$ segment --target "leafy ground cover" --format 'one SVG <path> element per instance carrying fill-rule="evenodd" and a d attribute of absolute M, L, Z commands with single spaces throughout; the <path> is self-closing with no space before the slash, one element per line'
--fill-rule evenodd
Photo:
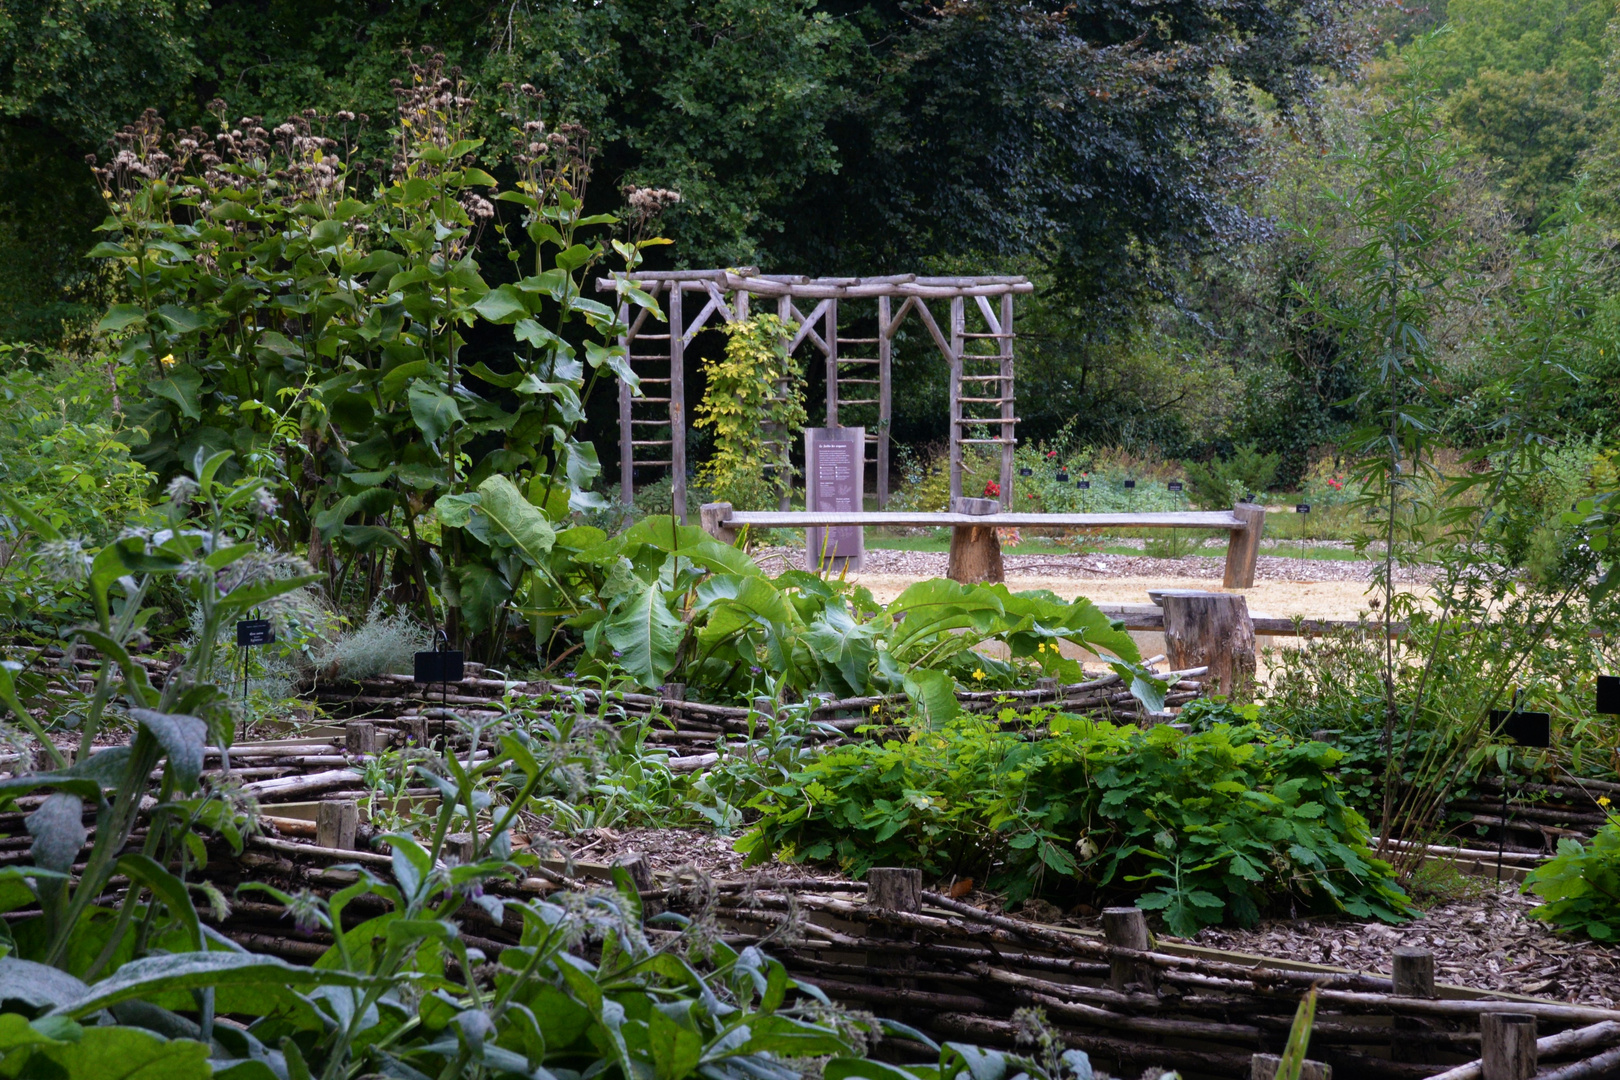
<path fill-rule="evenodd" d="M 738 844 L 753 859 L 833 860 L 856 875 L 875 865 L 919 865 L 933 877 L 972 877 L 1016 901 L 1035 894 L 1095 900 L 1113 894 L 1134 895 L 1138 906 L 1161 913 L 1169 930 L 1182 936 L 1223 920 L 1251 926 L 1264 911 L 1293 901 L 1305 908 L 1399 921 L 1409 907 L 1388 866 L 1371 855 L 1366 820 L 1346 802 L 1332 773 L 1341 753 L 1324 744 L 1272 737 L 1233 714 L 1192 736 L 1162 726 L 1145 731 L 1071 717 L 1036 713 L 1029 718 L 1039 737 L 981 717 L 962 717 L 936 729 L 918 728 L 905 739 L 851 743 L 828 751 L 762 792 L 749 805 L 760 817 Z"/>

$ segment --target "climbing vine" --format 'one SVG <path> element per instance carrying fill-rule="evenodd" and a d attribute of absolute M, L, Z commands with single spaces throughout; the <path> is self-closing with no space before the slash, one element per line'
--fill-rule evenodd
<path fill-rule="evenodd" d="M 807 424 L 804 376 L 787 351 L 793 327 L 775 315 L 763 314 L 724 327 L 729 338 L 723 359 L 704 362 L 708 390 L 696 413 L 696 424 L 713 432 L 716 452 L 698 472 L 717 500 L 729 501 L 739 509 L 765 509 L 791 488 L 795 473 L 790 457 L 793 435 Z"/>

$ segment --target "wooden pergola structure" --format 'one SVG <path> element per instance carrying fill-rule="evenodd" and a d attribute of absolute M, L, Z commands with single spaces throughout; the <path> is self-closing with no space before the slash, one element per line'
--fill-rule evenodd
<path fill-rule="evenodd" d="M 910 314 L 915 313 L 949 364 L 951 499 L 961 497 L 963 446 L 999 445 L 1001 505 L 1009 507 L 1013 488 L 1015 435 L 1013 295 L 1034 290 L 1028 279 L 1017 276 L 929 277 L 909 274 L 864 278 L 821 278 L 764 274 L 745 268 L 631 273 L 634 285 L 658 298 L 668 318 L 664 326 L 624 302 L 619 314 L 629 331 L 620 338 L 643 390 L 641 395 L 620 379 L 619 400 L 621 499 L 630 504 L 636 467 L 669 467 L 676 512 L 686 521 L 686 448 L 685 351 L 698 333 L 714 324 L 747 320 L 755 298 L 774 303 L 780 319 L 798 325 L 789 352 L 810 344 L 826 366 L 826 426 L 858 422 L 847 410 L 876 414 L 875 423 L 866 423 L 868 452 L 862 463 L 875 465 L 877 506 L 887 506 L 892 412 L 891 372 L 895 335 Z M 875 303 L 876 336 L 847 336 L 842 329 L 860 321 L 866 303 Z M 948 312 L 942 325 L 929 305 L 944 301 Z M 598 290 L 613 292 L 616 277 L 598 279 Z"/>

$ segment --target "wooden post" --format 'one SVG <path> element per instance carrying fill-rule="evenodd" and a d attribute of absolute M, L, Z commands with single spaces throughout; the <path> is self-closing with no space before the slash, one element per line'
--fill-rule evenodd
<path fill-rule="evenodd" d="M 1014 373 L 1012 335 L 1013 315 L 1013 298 L 1010 292 L 1002 295 L 1000 306 L 1000 325 L 994 329 L 1003 336 L 997 339 L 999 348 L 1001 381 L 997 384 L 999 388 L 1002 444 L 1000 473 L 1001 505 L 1005 508 L 1011 508 L 1015 479 L 1015 430 Z"/>
<path fill-rule="evenodd" d="M 728 502 L 704 503 L 700 509 L 700 523 L 703 530 L 725 544 L 735 544 L 738 537 L 737 530 L 727 527 L 724 523 L 730 518 L 734 507 Z"/>
<path fill-rule="evenodd" d="M 837 316 L 837 299 L 828 299 L 826 307 L 824 330 L 826 349 L 826 426 L 833 428 L 841 426 L 839 420 L 838 383 Z M 864 457 L 864 445 L 861 449 Z"/>
<path fill-rule="evenodd" d="M 891 320 L 891 297 L 882 296 L 877 299 L 878 321 L 878 346 L 879 412 L 876 449 L 876 504 L 879 511 L 885 508 L 889 499 L 890 439 L 892 424 L 892 393 L 891 378 L 893 346 L 889 328 Z"/>
<path fill-rule="evenodd" d="M 381 741 L 375 724 L 364 721 L 350 721 L 345 726 L 345 748 L 348 753 L 358 755 L 374 755 L 381 750 Z"/>
<path fill-rule="evenodd" d="M 684 345 L 682 301 L 684 291 L 681 282 L 671 282 L 668 310 L 670 373 L 670 391 L 669 414 L 671 430 L 671 464 L 672 498 L 676 515 L 682 524 L 687 524 L 685 419 L 686 415 L 684 396 Z"/>
<path fill-rule="evenodd" d="M 921 909 L 922 873 L 920 869 L 906 868 L 873 867 L 868 873 L 868 888 L 866 906 L 879 909 L 914 913 Z"/>
<path fill-rule="evenodd" d="M 1240 502 L 1233 508 L 1233 514 L 1245 522 L 1245 529 L 1230 532 L 1223 582 L 1224 587 L 1230 589 L 1254 588 L 1257 562 L 1263 531 L 1265 512 L 1264 507 Z"/>
<path fill-rule="evenodd" d="M 772 719 L 776 717 L 776 704 L 770 697 L 759 696 L 752 699 L 752 707 L 754 712 L 763 718 Z"/>
<path fill-rule="evenodd" d="M 469 863 L 473 860 L 476 849 L 476 836 L 471 833 L 455 833 L 446 835 L 444 847 L 445 854 L 452 856 L 461 864 Z"/>
<path fill-rule="evenodd" d="M 632 505 L 634 496 L 633 459 L 632 388 L 622 377 L 618 382 L 619 397 L 618 401 L 620 434 L 620 472 L 621 502 L 626 506 Z M 620 304 L 619 320 L 626 328 L 630 326 L 629 303 Z M 632 351 L 632 338 L 628 332 L 619 336 L 619 345 L 625 349 L 627 356 Z M 650 286 L 656 297 L 657 284 Z"/>
<path fill-rule="evenodd" d="M 1133 907 L 1110 907 L 1103 910 L 1103 928 L 1107 945 L 1146 952 L 1152 950 L 1152 941 L 1143 910 Z M 1110 958 L 1110 985 L 1113 990 L 1124 993 L 1133 989 L 1149 993 L 1154 992 L 1155 978 L 1152 966 L 1137 960 L 1125 958 Z"/>
<path fill-rule="evenodd" d="M 947 575 L 950 579 L 964 584 L 983 582 L 999 583 L 1005 580 L 1003 560 L 998 538 L 992 526 L 953 526 Z M 952 512 L 977 516 L 994 515 L 1000 508 L 999 500 L 953 496 L 951 506 Z"/>
<path fill-rule="evenodd" d="M 1482 1080 L 1531 1080 L 1538 1068 L 1537 1026 L 1535 1016 L 1528 1014 L 1487 1012 L 1480 1015 L 1482 1050 L 1481 1060 Z"/>
<path fill-rule="evenodd" d="M 1398 947 L 1394 950 L 1392 974 L 1394 996 L 1431 999 L 1435 997 L 1434 956 L 1431 951 L 1412 947 Z M 1392 1019 L 1391 1054 L 1393 1060 L 1412 1063 L 1429 1063 L 1432 1059 L 1432 1046 L 1426 1039 L 1411 1037 L 1424 1034 L 1432 1030 L 1428 1022 L 1420 1018 L 1395 1015 Z"/>
<path fill-rule="evenodd" d="M 638 893 L 642 895 L 642 913 L 644 919 L 660 913 L 664 906 L 658 901 L 646 898 L 646 894 L 653 892 L 658 888 L 649 861 L 645 855 L 639 852 L 627 852 L 616 861 L 614 865 L 625 869 L 635 886 Z"/>
<path fill-rule="evenodd" d="M 965 324 L 964 298 L 958 296 L 951 299 L 949 322 L 949 384 L 948 389 L 949 423 L 950 498 L 953 502 L 962 496 L 962 404 L 960 400 L 962 379 Z"/>
<path fill-rule="evenodd" d="M 1250 1080 L 1275 1080 L 1281 1060 L 1280 1056 L 1267 1054 L 1254 1054 L 1251 1060 Z M 1299 1080 L 1331 1080 L 1332 1076 L 1331 1066 L 1321 1062 L 1307 1060 L 1302 1063 Z"/>
<path fill-rule="evenodd" d="M 320 801 L 317 808 L 316 844 L 320 847 L 345 850 L 354 850 L 358 823 L 358 804 L 353 800 Z"/>
<path fill-rule="evenodd" d="M 920 869 L 873 867 L 867 874 L 868 889 L 865 907 L 913 914 L 921 908 L 922 874 Z M 914 955 L 878 952 L 866 954 L 867 967 L 910 972 L 916 969 L 917 959 Z M 905 929 L 868 926 L 867 936 L 887 940 L 915 941 L 915 932 Z M 905 988 L 915 988 L 916 980 L 904 976 L 879 980 L 882 984 Z"/>
<path fill-rule="evenodd" d="M 1255 635 L 1244 596 L 1223 593 L 1169 592 L 1162 597 L 1166 647 L 1170 669 L 1177 670 L 1206 665 L 1219 693 L 1234 699 L 1246 697 L 1252 686 L 1256 668 Z"/>
<path fill-rule="evenodd" d="M 1434 965 L 1434 956 L 1431 951 L 1412 947 L 1399 947 L 1394 950 L 1392 979 L 1394 995 L 1400 997 L 1435 998 Z"/>

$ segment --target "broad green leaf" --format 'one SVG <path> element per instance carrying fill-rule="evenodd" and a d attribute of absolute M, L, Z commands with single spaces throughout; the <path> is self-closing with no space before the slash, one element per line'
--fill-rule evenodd
<path fill-rule="evenodd" d="M 463 419 L 456 402 L 440 388 L 418 380 L 408 390 L 408 398 L 412 416 L 418 428 L 431 443 L 436 445 L 452 428 Z"/>
<path fill-rule="evenodd" d="M 658 583 L 644 584 L 602 623 L 602 633 L 618 655 L 614 661 L 644 688 L 652 688 L 662 684 L 674 667 L 676 656 L 684 631 L 683 623 L 670 611 L 668 599 Z"/>
<path fill-rule="evenodd" d="M 51 1014 L 80 1019 L 122 1001 L 139 999 L 162 992 L 215 986 L 269 984 L 304 989 L 320 986 L 363 987 L 373 983 L 369 977 L 341 971 L 320 970 L 291 964 L 274 957 L 246 953 L 192 952 L 179 954 L 152 956 L 130 961 L 115 972 L 71 999 L 56 1002 Z M 0 960 L 0 994 L 8 986 L 6 965 L 11 959 Z"/>
<path fill-rule="evenodd" d="M 130 715 L 156 738 L 167 754 L 170 767 L 177 782 L 184 791 L 191 791 L 197 787 L 204 761 L 204 748 L 207 742 L 207 724 L 197 717 L 178 714 L 169 714 L 147 709 L 130 709 Z"/>
<path fill-rule="evenodd" d="M 505 477 L 498 474 L 489 477 L 479 485 L 479 511 L 489 518 L 495 533 L 517 552 L 524 562 L 533 567 L 542 566 L 555 541 L 555 530 L 540 511 Z"/>

